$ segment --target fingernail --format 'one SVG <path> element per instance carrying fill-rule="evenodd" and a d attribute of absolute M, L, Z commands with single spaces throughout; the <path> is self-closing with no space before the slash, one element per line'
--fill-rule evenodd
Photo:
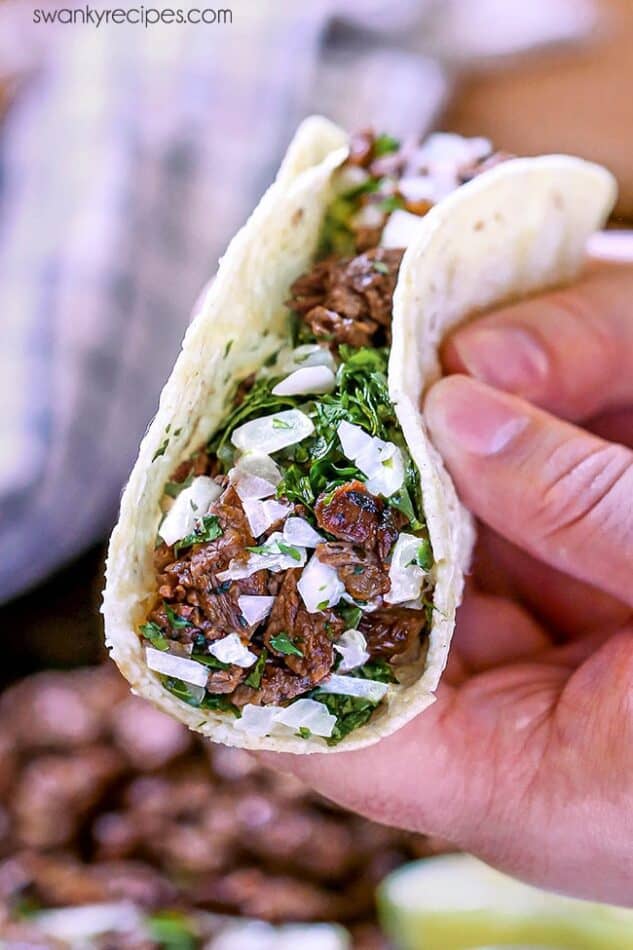
<path fill-rule="evenodd" d="M 425 403 L 425 414 L 433 440 L 444 455 L 451 456 L 460 451 L 480 456 L 494 455 L 506 449 L 527 426 L 529 418 L 512 404 L 511 397 L 467 377 L 455 375 L 442 380 L 431 389 Z"/>
<path fill-rule="evenodd" d="M 528 397 L 539 393 L 548 376 L 549 366 L 548 355 L 534 336 L 528 331 L 517 327 L 479 328 L 465 329 L 454 337 L 453 346 L 469 374 L 493 386 Z"/>

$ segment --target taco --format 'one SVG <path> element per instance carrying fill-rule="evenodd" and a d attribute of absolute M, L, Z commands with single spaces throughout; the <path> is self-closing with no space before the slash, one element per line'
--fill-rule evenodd
<path fill-rule="evenodd" d="M 104 605 L 107 644 L 134 691 L 209 738 L 231 745 L 304 753 L 359 748 L 393 732 L 432 703 L 447 655 L 473 543 L 474 529 L 426 432 L 421 405 L 426 390 L 441 373 L 437 352 L 446 330 L 489 306 L 571 279 L 581 265 L 587 236 L 602 224 L 615 199 L 613 176 L 600 167 L 563 155 L 516 160 L 493 152 L 489 141 L 436 133 L 419 145 L 365 132 L 352 137 L 317 116 L 302 124 L 274 183 L 231 244 L 190 328 L 122 498 L 120 517 L 110 544 Z"/>

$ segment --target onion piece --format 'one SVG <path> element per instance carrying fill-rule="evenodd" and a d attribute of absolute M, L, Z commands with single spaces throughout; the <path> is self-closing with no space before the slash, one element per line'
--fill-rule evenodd
<path fill-rule="evenodd" d="M 314 425 L 307 415 L 297 408 L 278 412 L 251 420 L 236 428 L 231 435 L 231 442 L 237 448 L 245 452 L 273 453 L 301 441 L 313 433 Z"/>
<path fill-rule="evenodd" d="M 330 714 L 325 705 L 314 700 L 308 699 L 299 699 L 275 714 L 274 719 L 274 724 L 284 726 L 296 732 L 299 728 L 305 728 L 315 735 L 323 737 L 330 737 L 336 723 L 336 716 Z"/>
<path fill-rule="evenodd" d="M 339 601 L 345 589 L 344 585 L 340 580 L 335 569 L 319 560 L 316 554 L 314 554 L 303 571 L 297 586 L 308 612 L 314 613 L 329 607 L 335 606 Z"/>
<path fill-rule="evenodd" d="M 233 484 L 240 499 L 254 498 L 259 499 L 268 497 L 274 494 L 276 487 L 281 480 L 281 473 L 277 465 L 267 454 L 252 452 L 240 456 L 235 466 L 229 473 L 229 481 Z"/>
<path fill-rule="evenodd" d="M 247 518 L 252 534 L 256 538 L 263 534 L 271 525 L 285 518 L 292 509 L 290 505 L 270 499 L 263 501 L 251 498 L 244 498 L 241 503 Z"/>
<path fill-rule="evenodd" d="M 393 443 L 372 436 L 360 427 L 344 420 L 339 425 L 337 431 L 344 454 L 355 463 L 367 478 L 366 487 L 372 493 L 389 497 L 401 488 L 405 478 L 404 460 L 401 450 Z"/>
<path fill-rule="evenodd" d="M 248 650 L 237 633 L 231 633 L 225 637 L 212 643 L 209 647 L 209 653 L 221 662 L 238 666 L 242 668 L 249 668 L 257 662 L 257 655 Z"/>
<path fill-rule="evenodd" d="M 376 229 L 381 227 L 385 219 L 385 213 L 377 203 L 368 203 L 360 208 L 360 209 L 352 218 L 351 223 L 354 228 L 365 229 Z"/>
<path fill-rule="evenodd" d="M 308 521 L 300 517 L 294 516 L 290 516 L 285 522 L 283 530 L 283 537 L 285 542 L 306 547 L 314 547 L 325 539 L 310 525 Z"/>
<path fill-rule="evenodd" d="M 417 600 L 420 596 L 426 572 L 417 564 L 417 557 L 422 541 L 419 537 L 403 532 L 398 537 L 392 553 L 389 575 L 391 585 L 390 590 L 383 596 L 386 602 L 394 604 Z"/>
<path fill-rule="evenodd" d="M 274 532 L 260 548 L 259 552 L 250 552 L 247 561 L 232 559 L 227 570 L 218 573 L 217 577 L 221 582 L 246 578 L 260 570 L 268 570 L 276 572 L 293 568 L 301 567 L 305 564 L 307 556 L 305 548 L 294 545 L 288 545 L 280 532 Z"/>
<path fill-rule="evenodd" d="M 406 248 L 415 241 L 420 232 L 425 226 L 425 216 L 416 215 L 401 209 L 396 209 L 390 215 L 381 234 L 380 245 L 386 248 Z"/>
<path fill-rule="evenodd" d="M 351 671 L 365 664 L 369 659 L 370 655 L 367 649 L 367 642 L 365 637 L 359 630 L 353 629 L 348 629 L 341 636 L 337 642 L 333 644 L 334 650 L 340 654 L 342 658 L 338 668 L 338 672 L 342 673 Z"/>
<path fill-rule="evenodd" d="M 203 665 L 193 660 L 166 652 L 157 650 L 148 646 L 145 650 L 145 657 L 148 668 L 156 672 L 179 679 L 189 684 L 205 687 L 208 679 L 208 669 Z"/>
<path fill-rule="evenodd" d="M 206 514 L 212 502 L 222 494 L 222 488 L 215 480 L 207 476 L 197 476 L 188 487 L 183 489 L 178 495 L 158 529 L 158 534 L 169 547 L 193 532 L 195 528 L 196 520 Z"/>
<path fill-rule="evenodd" d="M 35 912 L 30 919 L 40 933 L 63 942 L 69 941 L 72 946 L 93 946 L 91 939 L 109 933 L 129 933 L 144 926 L 143 914 L 129 901 L 86 904 L 81 906 L 56 908 Z M 31 946 L 43 946 L 39 940 Z M 19 946 L 26 947 L 26 943 L 19 942 Z"/>
<path fill-rule="evenodd" d="M 281 396 L 288 395 L 302 395 L 330 393 L 335 387 L 335 375 L 329 367 L 316 365 L 303 367 L 295 370 L 273 387 L 272 394 Z"/>
<path fill-rule="evenodd" d="M 281 711 L 282 707 L 276 706 L 259 706 L 252 704 L 246 704 L 242 709 L 242 716 L 234 722 L 235 728 L 256 736 L 262 737 L 268 735 L 272 730 L 276 714 Z"/>
<path fill-rule="evenodd" d="M 255 626 L 268 616 L 272 608 L 275 598 L 272 596 L 248 595 L 239 595 L 237 601 L 240 609 L 249 626 Z"/>
<path fill-rule="evenodd" d="M 389 685 L 382 682 L 354 677 L 331 674 L 328 679 L 318 685 L 319 690 L 329 694 L 353 696 L 367 699 L 373 701 L 380 701 L 385 695 Z"/>

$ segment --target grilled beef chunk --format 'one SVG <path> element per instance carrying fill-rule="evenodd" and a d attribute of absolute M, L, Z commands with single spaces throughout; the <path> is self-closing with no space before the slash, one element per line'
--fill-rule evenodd
<path fill-rule="evenodd" d="M 316 552 L 319 560 L 335 569 L 348 594 L 362 602 L 375 600 L 390 589 L 389 577 L 373 552 L 361 549 L 348 542 L 328 542 L 317 545 Z"/>
<path fill-rule="evenodd" d="M 286 573 L 269 617 L 264 636 L 265 645 L 272 654 L 278 656 L 295 675 L 308 678 L 311 684 L 316 684 L 329 675 L 333 662 L 332 640 L 343 631 L 343 622 L 328 610 L 311 615 L 307 610 L 297 588 L 297 583 L 301 573 L 297 568 Z M 279 634 L 285 634 L 303 656 L 287 655 L 275 649 L 271 641 Z"/>
<path fill-rule="evenodd" d="M 316 337 L 332 340 L 336 344 L 346 343 L 355 347 L 364 346 L 389 338 L 393 294 L 403 251 L 399 249 L 387 249 L 378 247 L 352 258 L 328 258 L 318 263 L 291 286 L 292 296 L 288 306 L 301 314 Z"/>
<path fill-rule="evenodd" d="M 170 605 L 175 615 L 191 625 L 174 626 L 162 604 L 151 613 L 150 619 L 169 632 L 169 636 L 183 642 L 192 642 L 202 631 L 207 641 L 215 641 L 243 627 L 243 618 L 237 601 L 240 594 L 267 595 L 266 572 L 262 571 L 228 585 L 217 580 L 217 574 L 226 569 L 233 558 L 244 558 L 247 553 L 245 549 L 255 543 L 238 495 L 230 484 L 211 507 L 209 513 L 216 516 L 223 532 L 215 541 L 194 545 L 185 551 L 182 556 L 164 567 L 159 577 L 159 595 Z"/>
<path fill-rule="evenodd" d="M 310 689 L 313 684 L 308 676 L 297 676 L 284 667 L 271 665 L 267 662 L 261 683 L 258 689 L 245 685 L 240 685 L 231 697 L 231 702 L 236 706 L 241 707 L 250 703 L 256 705 L 277 705 L 290 700 Z"/>
<path fill-rule="evenodd" d="M 207 681 L 207 689 L 212 693 L 227 694 L 233 692 L 246 677 L 249 672 L 249 668 L 242 668 L 232 664 L 227 670 L 212 670 Z"/>
<path fill-rule="evenodd" d="M 385 562 L 397 538 L 399 530 L 406 519 L 398 512 L 388 507 L 382 499 L 371 494 L 362 482 L 355 480 L 338 487 L 332 492 L 321 494 L 317 500 L 315 510 L 318 525 L 338 539 L 360 545 L 376 552 L 381 562 Z"/>
<path fill-rule="evenodd" d="M 396 662 L 409 662 L 417 658 L 419 654 L 421 636 L 426 624 L 426 619 L 423 611 L 394 606 L 387 608 L 380 608 L 370 613 L 365 613 L 360 621 L 359 628 L 366 638 L 368 651 L 372 657 L 383 657 Z"/>

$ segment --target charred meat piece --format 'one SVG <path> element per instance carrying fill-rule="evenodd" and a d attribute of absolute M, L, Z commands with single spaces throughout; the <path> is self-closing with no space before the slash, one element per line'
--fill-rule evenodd
<path fill-rule="evenodd" d="M 301 314 L 315 336 L 333 340 L 335 344 L 347 343 L 353 346 L 369 345 L 380 335 L 389 339 L 393 295 L 403 250 L 377 247 L 353 258 L 329 258 L 318 263 L 292 285 L 289 306 Z"/>
<path fill-rule="evenodd" d="M 264 642 L 269 651 L 280 658 L 294 674 L 300 677 L 308 677 L 311 684 L 316 684 L 326 677 L 330 671 L 333 663 L 333 652 L 332 641 L 342 630 L 342 623 L 330 610 L 312 614 L 307 611 L 297 588 L 297 583 L 301 572 L 296 569 L 287 571 L 272 609 L 264 635 Z M 276 649 L 274 645 L 275 637 L 283 633 L 302 655 L 286 654 Z"/>
<path fill-rule="evenodd" d="M 232 559 L 246 557 L 246 548 L 255 543 L 238 495 L 230 484 L 217 501 L 211 505 L 210 514 L 215 515 L 223 533 L 213 541 L 194 545 L 180 557 L 165 566 L 159 577 L 159 595 L 171 607 L 172 617 L 162 604 L 152 612 L 150 619 L 169 632 L 170 638 L 191 643 L 202 631 L 207 641 L 213 641 L 234 632 L 242 632 L 244 620 L 238 605 L 239 594 L 267 594 L 266 571 L 260 571 L 250 577 L 227 585 L 217 580 L 217 574 L 226 569 Z M 174 626 L 173 615 L 177 618 Z"/>
<path fill-rule="evenodd" d="M 316 551 L 319 560 L 335 569 L 348 594 L 360 602 L 374 601 L 390 589 L 390 581 L 387 573 L 373 552 L 359 548 L 348 542 L 326 542 L 318 545 Z"/>
<path fill-rule="evenodd" d="M 370 493 L 362 482 L 355 480 L 338 487 L 332 492 L 320 494 L 315 506 L 315 513 L 319 527 L 341 540 L 364 546 L 376 552 L 381 562 L 386 562 L 405 517 L 388 507 L 382 499 Z"/>
<path fill-rule="evenodd" d="M 421 637 L 426 625 L 426 619 L 423 611 L 394 606 L 387 608 L 380 608 L 370 613 L 365 613 L 360 621 L 359 628 L 366 638 L 368 651 L 372 657 L 383 657 L 394 662 L 412 662 L 419 654 Z"/>
<path fill-rule="evenodd" d="M 223 694 L 233 692 L 246 677 L 249 672 L 249 668 L 242 668 L 233 664 L 226 670 L 212 670 L 207 681 L 207 688 L 210 692 Z"/>
<path fill-rule="evenodd" d="M 241 707 L 247 704 L 262 705 L 279 705 L 294 698 L 310 689 L 313 684 L 308 676 L 297 676 L 285 667 L 271 665 L 269 660 L 266 665 L 261 683 L 258 689 L 243 684 L 239 686 L 231 696 L 231 701 L 236 707 Z"/>

